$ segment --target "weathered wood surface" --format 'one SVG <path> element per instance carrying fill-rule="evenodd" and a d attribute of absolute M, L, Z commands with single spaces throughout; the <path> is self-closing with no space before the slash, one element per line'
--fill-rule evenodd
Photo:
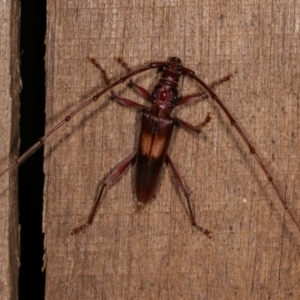
<path fill-rule="evenodd" d="M 0 149 L 1 153 L 0 166 L 1 171 L 8 165 L 8 159 L 12 160 L 17 155 L 19 139 L 18 138 L 19 98 L 20 86 L 19 63 L 19 24 L 20 20 L 19 1 L 14 0 L 0 2 L 0 18 L 1 22 L 0 31 L 0 98 L 1 105 L 0 112 L 0 129 L 1 145 Z M 4 175 L 0 181 L 0 197 L 1 201 L 0 208 L 0 257 L 1 261 L 0 266 L 0 298 L 9 300 L 18 298 L 18 278 L 19 256 L 19 236 L 17 194 L 17 170 L 13 171 Z"/>
<path fill-rule="evenodd" d="M 184 197 L 179 193 L 170 170 L 166 167 L 156 199 L 140 213 L 135 213 L 135 200 L 132 171 L 128 171 L 116 184 L 108 188 L 93 225 L 84 233 L 74 237 L 69 234 L 72 228 L 84 222 L 104 179 L 114 167 L 134 151 L 138 136 L 140 115 L 109 100 L 108 93 L 73 119 L 48 140 L 45 151 L 45 217 L 44 222 L 47 278 L 45 299 L 296 299 L 300 297 L 300 263 L 299 259 L 300 233 L 285 212 L 274 191 L 244 143 L 218 106 L 208 99 L 177 110 L 175 114 L 193 124 L 199 124 L 210 111 L 214 118 L 199 137 L 178 128 L 169 153 L 189 188 L 198 223 L 212 231 L 215 236 L 211 240 L 191 227 L 185 208 Z M 133 69 L 154 61 L 163 61 L 172 56 L 180 57 L 186 67 L 193 69 L 204 80 L 209 83 L 229 73 L 233 74 L 232 80 L 217 88 L 217 93 L 245 132 L 268 168 L 296 216 L 300 221 L 299 150 L 300 41 L 299 36 L 300 4 L 297 0 L 276 2 L 230 1 L 54 1 L 48 1 L 48 21 L 46 65 L 47 71 L 47 129 L 51 128 L 82 103 L 105 86 L 100 73 L 86 58 L 90 54 L 96 57 L 112 79 L 117 79 L 124 71 L 113 58 L 121 55 Z M 135 81 L 151 90 L 158 77 L 154 70 L 136 77 Z M 180 86 L 183 96 L 199 89 L 198 85 L 185 78 Z M 142 99 L 126 88 L 125 83 L 114 91 L 143 104 Z"/>

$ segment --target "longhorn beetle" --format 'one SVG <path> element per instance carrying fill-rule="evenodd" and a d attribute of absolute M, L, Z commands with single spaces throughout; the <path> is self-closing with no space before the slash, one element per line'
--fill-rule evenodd
<path fill-rule="evenodd" d="M 71 234 L 77 234 L 88 226 L 92 224 L 98 206 L 99 206 L 105 187 L 110 183 L 116 180 L 126 169 L 131 164 L 136 163 L 136 178 L 135 185 L 138 207 L 142 207 L 148 203 L 156 192 L 163 163 L 169 164 L 171 168 L 178 186 L 183 193 L 186 199 L 191 223 L 195 228 L 211 238 L 211 232 L 196 223 L 194 214 L 192 210 L 188 193 L 184 183 L 178 171 L 167 153 L 175 122 L 185 129 L 193 132 L 200 133 L 198 128 L 176 117 L 171 117 L 171 113 L 174 107 L 190 103 L 198 97 L 202 96 L 204 92 L 182 97 L 178 97 L 178 83 L 181 76 L 186 75 L 197 81 L 204 90 L 221 108 L 227 116 L 232 125 L 238 132 L 245 142 L 270 182 L 283 206 L 290 216 L 300 231 L 300 226 L 292 213 L 289 209 L 286 201 L 280 193 L 269 172 L 252 145 L 244 133 L 238 125 L 226 107 L 209 86 L 202 81 L 193 71 L 183 66 L 180 59 L 176 57 L 172 57 L 168 62 L 153 62 L 146 66 L 131 72 L 111 84 L 110 85 L 105 72 L 93 58 L 89 58 L 102 72 L 108 86 L 94 96 L 76 109 L 42 137 L 22 155 L 9 165 L 5 170 L 0 173 L 1 176 L 27 158 L 27 156 L 33 152 L 46 141 L 45 140 L 80 111 L 90 104 L 96 101 L 101 96 L 116 86 L 137 74 L 144 72 L 151 69 L 157 69 L 162 74 L 159 80 L 151 94 L 143 88 L 132 82 L 128 85 L 135 90 L 145 99 L 152 103 L 150 108 L 137 103 L 129 99 L 119 97 L 112 92 L 111 98 L 125 106 L 142 110 L 142 120 L 140 137 L 137 151 L 132 154 L 111 172 L 102 185 L 99 195 L 89 215 L 86 223 L 78 227 L 74 228 Z M 209 113 L 200 127 L 205 126 L 211 119 Z M 228 80 L 231 75 L 225 76 L 220 82 Z M 118 59 L 123 66 L 128 67 L 122 59 Z"/>

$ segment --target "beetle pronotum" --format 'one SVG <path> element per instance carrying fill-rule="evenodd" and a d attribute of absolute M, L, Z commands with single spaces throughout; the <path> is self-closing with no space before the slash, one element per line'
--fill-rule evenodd
<path fill-rule="evenodd" d="M 175 123 L 187 130 L 200 133 L 199 129 L 192 125 L 176 117 L 171 117 L 171 113 L 174 107 L 190 103 L 203 94 L 202 92 L 182 97 L 178 97 L 178 82 L 182 75 L 188 76 L 197 81 L 204 90 L 221 108 L 227 116 L 233 126 L 238 132 L 246 144 L 270 182 L 283 206 L 290 216 L 300 231 L 300 226 L 292 213 L 288 207 L 285 199 L 283 198 L 266 167 L 256 152 L 254 148 L 231 114 L 210 87 L 206 84 L 191 70 L 183 66 L 179 58 L 174 57 L 166 62 L 155 62 L 151 63 L 147 66 L 143 67 L 129 73 L 113 83 L 109 84 L 105 72 L 93 58 L 89 59 L 102 71 L 108 86 L 94 96 L 76 109 L 42 137 L 22 155 L 9 165 L 5 170 L 0 173 L 1 176 L 24 160 L 40 146 L 44 143 L 45 140 L 80 111 L 116 86 L 122 83 L 133 76 L 151 69 L 157 69 L 161 74 L 159 81 L 155 87 L 151 94 L 143 88 L 131 82 L 129 86 L 139 93 L 142 97 L 151 103 L 151 107 L 149 108 L 131 100 L 117 96 L 112 93 L 112 99 L 125 106 L 142 110 L 142 121 L 140 137 L 137 151 L 132 154 L 113 170 L 104 182 L 102 186 L 98 197 L 85 224 L 73 229 L 72 234 L 76 234 L 88 226 L 92 224 L 97 208 L 102 198 L 103 192 L 106 186 L 117 179 L 126 169 L 131 163 L 136 163 L 136 171 L 137 173 L 135 185 L 138 206 L 144 206 L 150 201 L 156 191 L 162 166 L 165 163 L 170 165 L 177 184 L 187 200 L 187 204 L 191 223 L 196 229 L 211 237 L 211 232 L 196 223 L 194 214 L 192 210 L 188 193 L 184 183 L 179 173 L 167 152 Z M 209 114 L 202 124 L 203 128 L 210 120 Z M 119 60 L 123 66 L 128 67 L 124 61 Z M 223 80 L 229 79 L 230 75 Z"/>

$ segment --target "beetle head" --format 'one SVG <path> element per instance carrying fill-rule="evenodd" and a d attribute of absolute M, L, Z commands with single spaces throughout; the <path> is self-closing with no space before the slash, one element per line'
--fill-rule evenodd
<path fill-rule="evenodd" d="M 171 82 L 178 82 L 180 78 L 183 73 L 183 69 L 182 67 L 181 60 L 180 59 L 176 57 L 171 57 L 173 58 L 170 58 L 168 62 L 167 62 L 157 70 L 162 73 L 161 78 Z"/>

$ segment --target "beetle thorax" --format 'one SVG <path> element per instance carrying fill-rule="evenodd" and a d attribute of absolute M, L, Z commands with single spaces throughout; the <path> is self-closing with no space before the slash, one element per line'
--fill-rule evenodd
<path fill-rule="evenodd" d="M 172 82 L 167 82 L 163 79 L 161 79 L 154 89 L 151 96 L 152 100 L 152 104 L 151 111 L 156 115 L 160 117 L 165 117 L 169 116 L 174 107 L 175 107 L 178 100 L 178 96 L 177 83 L 176 84 Z"/>

